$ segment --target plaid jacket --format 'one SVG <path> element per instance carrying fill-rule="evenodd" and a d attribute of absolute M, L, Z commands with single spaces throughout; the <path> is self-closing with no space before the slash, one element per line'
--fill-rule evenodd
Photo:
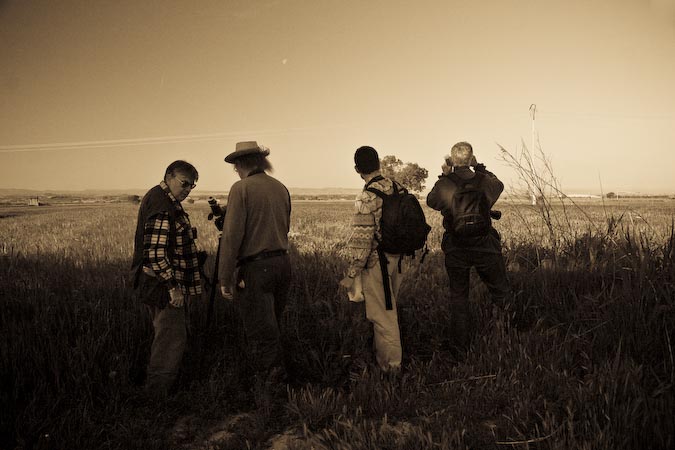
<path fill-rule="evenodd" d="M 150 269 L 160 278 L 169 284 L 175 281 L 183 293 L 187 295 L 201 295 L 201 279 L 199 270 L 198 251 L 195 239 L 195 230 L 191 226 L 188 215 L 183 209 L 181 205 L 171 193 L 167 185 L 162 181 L 160 186 L 171 200 L 175 209 L 174 220 L 175 233 L 172 237 L 171 228 L 171 215 L 167 212 L 161 212 L 148 218 L 144 225 L 143 246 L 143 266 Z"/>

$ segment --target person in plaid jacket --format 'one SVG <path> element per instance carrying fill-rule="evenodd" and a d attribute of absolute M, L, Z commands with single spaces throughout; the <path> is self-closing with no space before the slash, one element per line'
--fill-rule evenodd
<path fill-rule="evenodd" d="M 201 285 L 198 251 L 196 241 L 196 230 L 191 226 L 188 214 L 183 209 L 181 203 L 193 189 L 198 178 L 198 172 L 190 163 L 178 160 L 167 167 L 163 180 L 145 194 L 139 208 L 132 266 L 134 277 L 134 287 L 140 300 L 144 303 L 153 324 L 154 334 L 147 371 L 146 390 L 151 396 L 165 396 L 175 380 L 187 341 L 186 322 L 186 310 L 189 299 L 201 295 Z"/>

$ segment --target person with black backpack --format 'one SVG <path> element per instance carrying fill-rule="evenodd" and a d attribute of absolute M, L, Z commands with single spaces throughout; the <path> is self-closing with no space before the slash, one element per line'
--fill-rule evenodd
<path fill-rule="evenodd" d="M 362 146 L 356 150 L 354 158 L 356 171 L 367 184 L 356 200 L 351 235 L 346 245 L 351 259 L 346 276 L 340 284 L 348 289 L 352 301 L 365 301 L 366 317 L 373 325 L 375 354 L 378 365 L 384 370 L 398 369 L 401 365 L 402 351 L 397 312 L 397 298 L 402 278 L 402 261 L 404 256 L 411 255 L 424 247 L 430 229 L 425 220 L 424 214 L 415 196 L 397 183 L 381 175 L 378 152 L 370 146 Z"/>
<path fill-rule="evenodd" d="M 484 164 L 478 164 L 474 155 L 472 146 L 467 142 L 459 142 L 452 147 L 450 156 L 442 167 L 443 172 L 427 197 L 427 205 L 442 213 L 444 230 L 442 249 L 445 255 L 445 266 L 449 277 L 452 323 L 451 325 L 457 338 L 456 344 L 459 349 L 466 350 L 471 342 L 473 327 L 473 322 L 469 307 L 469 293 L 470 271 L 473 266 L 490 293 L 492 302 L 497 305 L 502 306 L 510 290 L 503 258 L 499 234 L 492 225 L 491 209 L 503 191 L 504 185 L 493 173 L 487 171 Z"/>

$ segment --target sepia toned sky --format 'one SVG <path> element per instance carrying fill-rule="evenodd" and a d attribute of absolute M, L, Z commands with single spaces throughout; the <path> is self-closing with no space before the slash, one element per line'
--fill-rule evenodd
<path fill-rule="evenodd" d="M 0 0 L 0 188 L 71 189 L 149 188 L 160 180 L 167 165 L 175 159 L 187 159 L 201 172 L 197 190 L 227 190 L 236 176 L 223 159 L 239 140 L 257 140 L 270 148 L 276 176 L 290 187 L 359 187 L 362 183 L 353 170 L 353 151 L 360 145 L 373 145 L 382 156 L 391 154 L 429 169 L 428 188 L 435 182 L 442 159 L 456 141 L 471 141 L 478 158 L 509 184 L 515 185 L 515 173 L 500 161 L 498 143 L 513 151 L 532 142 L 533 128 L 563 187 L 572 192 L 624 191 L 675 193 L 675 0 L 502 0 L 468 1 L 187 0 Z M 534 122 L 529 110 L 536 103 Z"/>

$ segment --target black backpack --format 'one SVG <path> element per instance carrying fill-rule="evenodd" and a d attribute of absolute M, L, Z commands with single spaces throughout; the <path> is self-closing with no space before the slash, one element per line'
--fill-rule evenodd
<path fill-rule="evenodd" d="M 392 181 L 394 190 L 392 194 L 386 194 L 377 189 L 368 187 L 371 183 L 382 180 L 384 177 L 378 176 L 369 181 L 366 185 L 367 190 L 379 196 L 383 200 L 382 213 L 380 224 L 381 238 L 377 249 L 391 254 L 414 255 L 415 251 L 423 248 L 431 228 L 426 222 L 424 213 L 416 197 L 405 188 Z"/>
<path fill-rule="evenodd" d="M 450 232 L 457 238 L 472 238 L 485 236 L 491 231 L 491 225 L 490 206 L 484 191 L 481 187 L 484 176 L 481 172 L 476 172 L 473 178 L 465 180 L 454 173 L 451 173 L 447 176 L 456 184 L 457 189 L 454 194 L 450 208 L 450 214 L 452 219 Z"/>

